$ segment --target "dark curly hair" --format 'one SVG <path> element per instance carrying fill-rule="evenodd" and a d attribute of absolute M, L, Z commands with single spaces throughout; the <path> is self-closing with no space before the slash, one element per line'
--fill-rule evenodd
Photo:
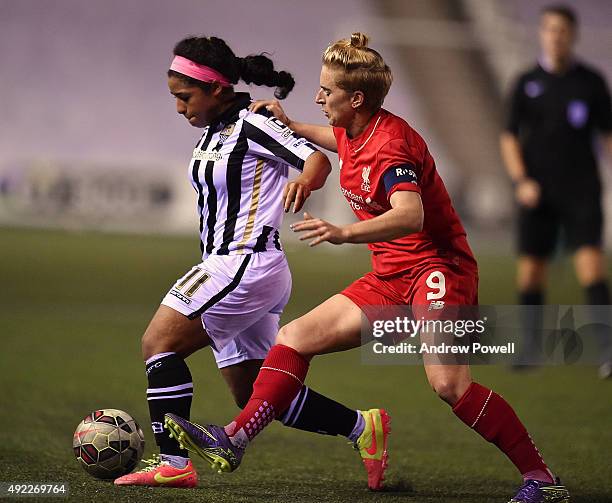
<path fill-rule="evenodd" d="M 243 58 L 237 57 L 223 39 L 215 37 L 188 37 L 177 43 L 173 50 L 174 55 L 184 57 L 198 63 L 211 67 L 224 75 L 234 84 L 241 80 L 248 84 L 262 85 L 270 87 L 276 87 L 274 94 L 278 99 L 284 99 L 294 87 L 295 82 L 291 74 L 285 71 L 275 71 L 273 62 L 265 53 L 247 56 Z M 200 81 L 169 69 L 168 75 L 179 78 L 191 85 L 200 87 L 209 93 L 211 89 L 211 84 Z"/>

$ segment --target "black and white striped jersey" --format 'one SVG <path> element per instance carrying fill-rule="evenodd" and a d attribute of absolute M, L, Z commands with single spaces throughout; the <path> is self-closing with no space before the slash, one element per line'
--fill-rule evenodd
<path fill-rule="evenodd" d="M 282 123 L 268 114 L 254 113 L 246 109 L 252 100 L 247 93 L 237 93 L 236 103 L 214 123 L 206 127 L 194 150 L 189 169 L 192 184 L 198 195 L 198 208 L 200 219 L 200 242 L 203 258 L 211 254 L 221 255 L 251 253 L 274 249 L 281 250 L 279 231 L 283 216 L 282 193 L 288 177 L 288 167 L 291 166 L 301 171 L 305 161 L 316 149 L 304 139 L 299 137 Z"/>

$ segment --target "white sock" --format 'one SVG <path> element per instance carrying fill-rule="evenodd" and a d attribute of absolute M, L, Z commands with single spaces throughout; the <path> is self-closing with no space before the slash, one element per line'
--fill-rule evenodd
<path fill-rule="evenodd" d="M 356 442 L 363 432 L 365 428 L 365 420 L 361 411 L 357 410 L 357 417 L 355 425 L 351 433 L 349 434 L 348 439 L 353 442 Z"/>
<path fill-rule="evenodd" d="M 236 447 L 243 450 L 248 446 L 249 439 L 243 428 L 235 432 L 236 422 L 232 421 L 229 425 L 225 426 L 224 429 L 229 438 L 230 442 Z"/>
<path fill-rule="evenodd" d="M 178 469 L 182 469 L 186 467 L 190 459 L 180 456 L 164 454 L 160 454 L 161 460 L 168 462 L 172 466 Z"/>

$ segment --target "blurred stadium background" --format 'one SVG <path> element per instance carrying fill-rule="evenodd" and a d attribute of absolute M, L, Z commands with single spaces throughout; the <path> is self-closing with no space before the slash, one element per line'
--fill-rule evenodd
<path fill-rule="evenodd" d="M 380 1 L 346 0 L 301 3 L 269 0 L 253 4 L 232 0 L 221 2 L 182 0 L 173 3 L 143 0 L 113 0 L 83 3 L 78 0 L 57 0 L 50 4 L 38 0 L 0 1 L 0 54 L 4 67 L 0 146 L 0 224 L 119 230 L 192 233 L 195 214 L 185 174 L 186 159 L 198 134 L 174 112 L 174 105 L 167 90 L 164 76 L 174 44 L 187 34 L 216 34 L 226 39 L 239 56 L 263 50 L 273 54 L 278 67 L 292 71 L 298 84 L 285 103 L 291 115 L 307 121 L 324 122 L 313 96 L 318 87 L 320 53 L 329 42 L 358 30 L 371 34 L 373 46 L 383 52 L 396 76 L 386 104 L 387 108 L 408 119 L 427 140 L 458 209 L 469 227 L 476 248 L 494 243 L 508 248 L 513 200 L 498 152 L 498 137 L 503 115 L 503 96 L 517 72 L 535 59 L 537 14 L 544 1 L 514 0 L 384 0 Z M 578 54 L 597 65 L 611 81 L 612 3 L 606 0 L 571 1 L 582 18 Z M 321 215 L 340 221 L 353 217 L 337 190 L 327 190 L 313 205 Z M 252 88 L 253 97 L 263 98 L 272 94 L 266 88 Z M 607 195 L 607 208 L 612 211 L 612 199 Z M 611 169 L 602 169 L 607 180 Z"/>
<path fill-rule="evenodd" d="M 134 412 L 152 444 L 143 392 L 145 385 L 139 354 L 139 337 L 166 288 L 198 258 L 194 196 L 186 177 L 187 162 L 198 133 L 177 115 L 164 78 L 174 44 L 188 33 L 224 37 L 239 56 L 267 50 L 280 68 L 292 72 L 298 84 L 285 103 L 292 117 L 322 123 L 322 117 L 312 98 L 318 87 L 320 53 L 328 43 L 358 30 L 368 33 L 393 70 L 396 79 L 385 106 L 410 121 L 426 138 L 459 212 L 467 224 L 470 241 L 481 265 L 481 302 L 488 304 L 514 304 L 512 198 L 496 145 L 503 118 L 503 96 L 516 73 L 535 59 L 537 16 L 542 0 L 349 0 L 294 2 L 112 0 L 83 2 L 79 0 L 0 0 L 0 88 L 0 331 L 3 341 L 0 369 L 4 391 L 0 396 L 0 479 L 19 481 L 70 481 L 74 501 L 242 501 L 463 501 L 467 502 L 504 501 L 518 482 L 509 463 L 455 421 L 428 389 L 421 369 L 409 367 L 378 368 L 360 366 L 358 351 L 320 358 L 309 378 L 315 386 L 357 408 L 383 404 L 395 414 L 390 493 L 376 496 L 365 492 L 358 461 L 342 442 L 277 428 L 259 440 L 235 477 L 204 476 L 201 489 L 192 494 L 131 490 L 121 493 L 88 478 L 71 458 L 70 443 L 73 428 L 90 409 L 111 406 Z M 612 502 L 610 462 L 612 411 L 609 383 L 597 381 L 594 368 L 549 368 L 525 375 L 510 374 L 505 368 L 475 368 L 476 377 L 496 388 L 512 402 L 580 502 Z M 367 270 L 368 256 L 363 248 L 327 246 L 307 251 L 286 232 L 284 236 L 294 276 L 294 293 L 284 319 L 296 317 Z M 612 83 L 612 1 L 574 0 L 582 24 L 577 53 L 600 68 Z M 203 352 L 190 359 L 198 393 L 193 416 L 220 422 L 236 411 L 208 354 Z M 550 303 L 582 303 L 582 298 L 567 259 L 560 256 L 553 265 Z M 314 213 L 341 223 L 353 219 L 332 175 L 329 187 L 309 202 Z M 610 180 L 610 159 L 603 159 L 603 180 Z M 252 87 L 255 98 L 268 97 L 269 89 Z M 612 216 L 612 195 L 606 191 L 606 207 Z M 612 218 L 608 218 L 608 243 L 612 237 Z"/>

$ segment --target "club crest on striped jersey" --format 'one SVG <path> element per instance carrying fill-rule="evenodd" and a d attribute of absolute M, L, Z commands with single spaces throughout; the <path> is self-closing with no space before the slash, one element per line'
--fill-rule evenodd
<path fill-rule="evenodd" d="M 219 137 L 216 143 L 211 143 L 206 150 L 202 150 L 196 147 L 193 152 L 193 160 L 208 161 L 219 161 L 223 158 L 223 154 L 220 152 L 221 148 L 225 142 L 233 133 L 236 125 L 235 123 L 229 123 L 219 133 Z"/>
<path fill-rule="evenodd" d="M 235 123 L 227 124 L 222 130 L 221 129 L 219 142 L 223 143 L 233 132 L 235 128 Z"/>

